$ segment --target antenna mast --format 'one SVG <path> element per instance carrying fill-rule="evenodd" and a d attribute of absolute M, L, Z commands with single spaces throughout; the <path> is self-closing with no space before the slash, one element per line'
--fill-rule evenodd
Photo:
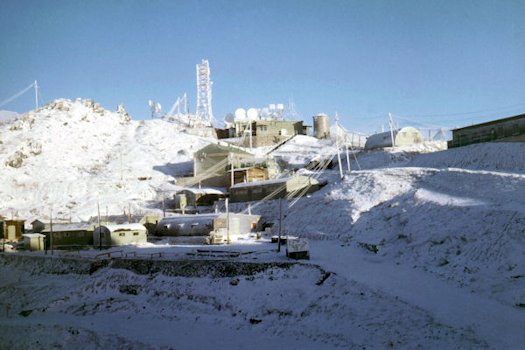
<path fill-rule="evenodd" d="M 394 123 L 392 118 L 392 114 L 390 112 L 388 113 L 389 117 L 389 125 L 391 137 L 392 145 L 393 148 L 395 148 L 395 143 L 394 132 L 393 127 L 394 129 Z"/>
<path fill-rule="evenodd" d="M 208 60 L 202 60 L 201 63 L 196 65 L 197 94 L 197 103 L 196 116 L 202 120 L 207 121 L 211 124 L 213 124 L 212 101 L 212 82 L 210 78 L 210 71 L 209 64 Z"/>

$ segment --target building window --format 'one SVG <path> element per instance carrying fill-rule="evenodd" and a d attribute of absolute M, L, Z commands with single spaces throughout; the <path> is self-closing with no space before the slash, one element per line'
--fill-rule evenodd
<path fill-rule="evenodd" d="M 126 233 L 123 232 L 119 233 L 119 236 L 125 236 L 125 234 Z"/>
<path fill-rule="evenodd" d="M 519 129 L 519 125 L 520 124 L 516 123 L 514 125 L 513 123 L 512 134 L 513 136 L 518 135 L 520 134 Z"/>
<path fill-rule="evenodd" d="M 138 236 L 139 234 L 139 232 L 133 232 L 134 237 L 135 236 Z"/>

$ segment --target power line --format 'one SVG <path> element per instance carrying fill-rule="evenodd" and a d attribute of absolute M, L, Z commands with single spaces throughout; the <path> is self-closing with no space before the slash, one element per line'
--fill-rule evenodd
<path fill-rule="evenodd" d="M 491 112 L 495 112 L 507 110 L 512 108 L 521 107 L 525 107 L 525 103 L 522 103 L 518 104 L 501 107 L 493 108 L 482 110 L 473 111 L 465 112 L 458 112 L 442 114 L 419 114 L 413 115 L 415 114 L 405 113 L 414 117 L 419 118 L 442 117 L 447 117 L 464 116 L 474 114 Z"/>
<path fill-rule="evenodd" d="M 5 100 L 1 102 L 0 103 L 0 108 L 1 108 L 5 105 L 11 102 L 28 91 L 35 86 L 35 83 L 31 83 L 31 84 L 19 92 Z"/>

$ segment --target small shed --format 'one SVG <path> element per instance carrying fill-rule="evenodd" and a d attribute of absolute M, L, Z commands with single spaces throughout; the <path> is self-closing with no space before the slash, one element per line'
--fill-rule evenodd
<path fill-rule="evenodd" d="M 44 243 L 45 235 L 38 233 L 28 233 L 22 235 L 24 239 L 24 243 L 25 249 L 32 251 L 40 251 L 44 250 Z"/>
<path fill-rule="evenodd" d="M 213 224 L 213 229 L 217 232 L 226 233 L 228 228 L 228 216 L 229 220 L 230 235 L 236 236 L 263 231 L 263 223 L 260 215 L 254 215 L 238 213 L 222 213 L 214 219 Z"/>
<path fill-rule="evenodd" d="M 3 237 L 6 241 L 14 242 L 20 240 L 25 232 L 24 223 L 25 225 L 25 220 L 17 219 L 6 220 L 8 219 L 4 220 Z"/>
<path fill-rule="evenodd" d="M 400 146 L 411 145 L 421 143 L 424 141 L 423 137 L 419 130 L 413 127 L 404 127 L 404 128 L 393 130 L 392 133 L 389 131 L 376 134 L 369 136 L 365 144 L 365 149 L 369 150 L 373 149 L 384 148 L 393 146 L 392 141 L 392 135 L 394 138 L 394 146 Z"/>
<path fill-rule="evenodd" d="M 273 199 L 282 198 L 287 196 L 294 197 L 307 194 L 316 191 L 324 185 L 324 184 L 315 179 L 308 176 L 299 176 L 289 177 L 271 180 L 237 184 L 230 188 L 230 198 L 231 202 L 243 202 L 260 200 L 265 199 Z"/>
<path fill-rule="evenodd" d="M 109 225 L 105 225 L 95 228 L 93 235 L 94 247 L 102 246 L 105 247 L 129 245 L 132 244 L 141 244 L 147 242 L 147 230 L 144 225 L 136 223 L 131 224 Z"/>
<path fill-rule="evenodd" d="M 49 249 L 62 249 L 75 248 L 93 245 L 93 237 L 94 225 L 85 223 L 74 223 L 70 224 L 53 224 L 51 228 L 48 224 L 41 232 L 46 238 L 46 244 Z"/>

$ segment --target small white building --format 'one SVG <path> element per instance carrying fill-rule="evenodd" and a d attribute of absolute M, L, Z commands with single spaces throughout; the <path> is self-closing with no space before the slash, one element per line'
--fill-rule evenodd
<path fill-rule="evenodd" d="M 136 223 L 131 224 L 109 225 L 104 225 L 95 228 L 93 235 L 94 246 L 97 247 L 101 246 L 105 247 L 147 243 L 147 230 L 144 225 Z"/>
<path fill-rule="evenodd" d="M 395 130 L 391 132 L 389 131 L 372 135 L 368 137 L 365 145 L 365 149 L 369 150 L 374 149 L 390 147 L 395 146 L 400 146 L 411 145 L 421 143 L 424 141 L 423 137 L 419 130 L 413 127 L 403 127 L 403 128 Z"/>
<path fill-rule="evenodd" d="M 34 251 L 43 251 L 45 247 L 44 242 L 45 235 L 38 233 L 27 233 L 29 234 L 24 234 L 22 235 L 24 240 L 24 246 L 27 250 Z"/>

